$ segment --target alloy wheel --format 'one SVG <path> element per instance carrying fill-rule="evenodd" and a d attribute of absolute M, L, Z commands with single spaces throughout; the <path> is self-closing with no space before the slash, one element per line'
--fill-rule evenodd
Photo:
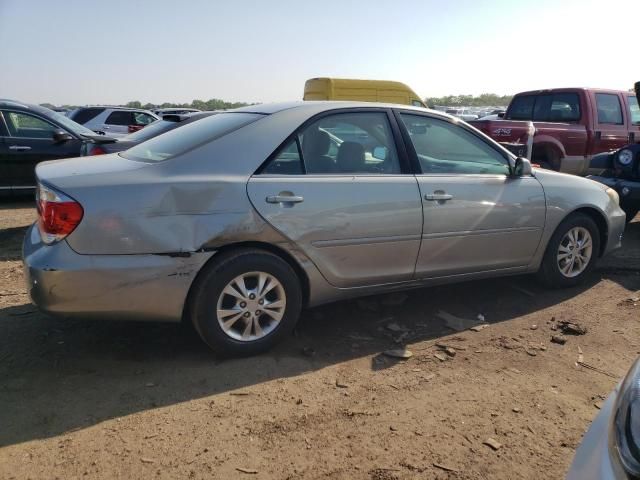
<path fill-rule="evenodd" d="M 565 234 L 560 243 L 557 254 L 557 262 L 559 270 L 564 277 L 571 278 L 580 275 L 588 266 L 593 253 L 593 243 L 591 233 L 586 228 L 577 226 L 572 228 Z"/>
<path fill-rule="evenodd" d="M 248 342 L 258 340 L 266 336 L 277 328 L 284 315 L 286 307 L 286 296 L 284 288 L 280 281 L 272 275 L 264 272 L 249 272 L 238 276 L 227 284 L 218 298 L 217 307 L 217 320 L 225 334 L 237 341 Z"/>

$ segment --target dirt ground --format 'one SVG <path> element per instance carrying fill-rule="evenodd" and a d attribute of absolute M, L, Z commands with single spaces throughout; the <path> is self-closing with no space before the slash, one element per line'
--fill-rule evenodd
<path fill-rule="evenodd" d="M 54 320 L 35 311 L 26 294 L 20 260 L 20 242 L 35 214 L 29 203 L 0 203 L 0 479 L 144 478 L 351 479 L 522 479 L 563 477 L 583 434 L 601 403 L 640 352 L 640 305 L 628 300 L 640 289 L 640 220 L 629 226 L 622 250 L 602 262 L 589 285 L 571 290 L 547 291 L 529 277 L 486 280 L 338 303 L 304 312 L 296 334 L 269 354 L 247 359 L 222 361 L 214 357 L 188 328 L 166 324 Z M 569 336 L 566 345 L 551 344 L 552 327 L 562 320 L 574 320 L 589 329 L 584 336 Z M 405 343 L 415 356 L 404 362 L 385 357 L 381 352 Z M 478 332 L 467 329 L 481 313 L 490 325 Z M 601 371 L 575 365 L 581 350 L 585 362 Z M 490 438 L 502 445 L 496 450 L 483 443 Z M 451 357 L 436 344 L 453 347 Z"/>

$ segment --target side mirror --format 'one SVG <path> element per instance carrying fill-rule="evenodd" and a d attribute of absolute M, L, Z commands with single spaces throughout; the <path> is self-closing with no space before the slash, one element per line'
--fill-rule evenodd
<path fill-rule="evenodd" d="M 521 177 L 528 176 L 532 176 L 532 166 L 529 160 L 523 157 L 517 157 L 515 161 L 514 172 L 514 176 Z"/>
<path fill-rule="evenodd" d="M 378 146 L 373 149 L 372 156 L 377 159 L 381 160 L 385 160 L 387 156 L 387 148 L 383 146 Z"/>
<path fill-rule="evenodd" d="M 52 135 L 52 138 L 55 143 L 62 143 L 73 139 L 72 135 L 63 130 L 55 130 Z"/>
<path fill-rule="evenodd" d="M 502 112 L 497 114 L 498 118 L 499 118 L 503 119 L 505 116 L 505 112 Z"/>

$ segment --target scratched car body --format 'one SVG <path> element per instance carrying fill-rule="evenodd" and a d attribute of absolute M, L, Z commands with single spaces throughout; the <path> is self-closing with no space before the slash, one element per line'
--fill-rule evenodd
<path fill-rule="evenodd" d="M 598 257 L 619 247 L 625 221 L 615 192 L 596 182 L 549 171 L 532 170 L 528 160 L 515 157 L 490 138 L 452 116 L 409 106 L 343 102 L 299 102 L 248 107 L 221 113 L 157 137 L 118 154 L 43 163 L 37 167 L 39 220 L 26 234 L 23 253 L 30 295 L 41 310 L 55 315 L 192 322 L 204 340 L 222 354 L 253 354 L 267 349 L 291 332 L 302 308 L 358 296 L 448 282 L 536 272 L 547 284 L 558 287 L 576 285 L 588 275 Z"/>

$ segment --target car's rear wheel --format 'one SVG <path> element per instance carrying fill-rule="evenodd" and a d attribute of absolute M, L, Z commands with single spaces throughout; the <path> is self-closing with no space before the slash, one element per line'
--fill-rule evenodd
<path fill-rule="evenodd" d="M 547 286 L 559 288 L 575 286 L 583 282 L 595 266 L 600 246 L 600 237 L 597 225 L 589 216 L 581 213 L 574 213 L 564 220 L 558 227 L 549 241 L 541 266 L 538 272 L 538 276 Z"/>
<path fill-rule="evenodd" d="M 192 295 L 191 318 L 195 328 L 203 340 L 217 353 L 226 356 L 241 356 L 257 354 L 271 348 L 293 330 L 301 311 L 302 294 L 298 277 L 290 265 L 279 257 L 266 251 L 251 249 L 246 249 L 222 254 L 203 270 L 196 281 Z"/>

